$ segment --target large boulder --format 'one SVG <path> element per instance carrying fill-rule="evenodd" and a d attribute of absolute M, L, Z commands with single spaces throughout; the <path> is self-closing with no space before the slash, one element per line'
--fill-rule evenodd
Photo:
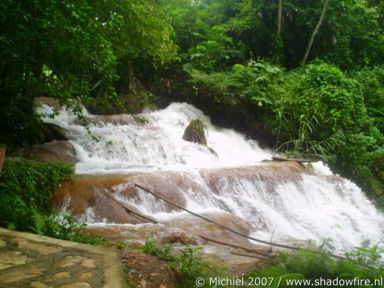
<path fill-rule="evenodd" d="M 207 146 L 207 141 L 204 129 L 204 125 L 201 120 L 197 119 L 193 120 L 192 120 L 184 132 L 183 139 L 187 141 L 192 142 L 203 145 Z"/>
<path fill-rule="evenodd" d="M 65 141 L 69 140 L 68 133 L 65 128 L 63 128 L 55 124 L 51 123 L 44 123 L 43 127 L 42 127 L 46 142 L 50 142 L 56 140 L 60 140 Z"/>
<path fill-rule="evenodd" d="M 58 161 L 68 163 L 76 163 L 78 160 L 75 148 L 73 146 L 70 142 L 66 141 L 52 141 L 52 142 L 39 145 L 35 145 L 31 147 L 26 148 L 19 152 L 16 156 L 20 156 L 27 159 L 36 159 L 42 161 Z"/>
<path fill-rule="evenodd" d="M 186 198 L 179 192 L 179 188 L 176 182 L 178 175 L 171 172 L 167 172 L 155 174 L 147 173 L 140 174 L 118 175 L 90 176 L 78 176 L 76 179 L 63 183 L 62 187 L 53 195 L 53 201 L 54 207 L 58 210 L 67 209 L 78 221 L 97 222 L 107 221 L 111 223 L 120 223 L 131 224 L 144 223 L 149 222 L 144 218 L 137 215 L 140 215 L 150 219 L 151 217 L 142 213 L 136 208 L 143 205 L 155 212 L 167 212 L 178 211 L 178 209 L 136 188 L 135 183 L 139 184 L 180 206 L 186 206 Z M 148 201 L 151 205 L 144 203 Z M 175 180 L 169 180 L 175 177 Z"/>
<path fill-rule="evenodd" d="M 35 97 L 34 100 L 38 105 L 45 104 L 52 107 L 57 111 L 60 111 L 62 109 L 62 105 L 60 104 L 59 100 L 54 98 L 48 97 Z"/>

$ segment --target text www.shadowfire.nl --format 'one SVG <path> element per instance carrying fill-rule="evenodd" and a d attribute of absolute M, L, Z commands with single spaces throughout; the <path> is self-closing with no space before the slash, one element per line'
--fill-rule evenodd
<path fill-rule="evenodd" d="M 264 287 L 269 287 L 273 285 L 275 287 L 321 287 L 383 287 L 384 282 L 383 277 L 375 279 L 365 279 L 357 277 L 350 279 L 339 278 L 329 279 L 320 277 L 316 279 L 293 279 L 287 276 L 278 278 L 270 277 L 249 277 L 247 278 L 243 277 L 239 278 L 219 277 L 212 277 L 205 279 L 201 277 L 196 278 L 195 283 L 197 287 L 211 286 L 214 285 L 217 287 L 243 287 L 247 286 Z"/>

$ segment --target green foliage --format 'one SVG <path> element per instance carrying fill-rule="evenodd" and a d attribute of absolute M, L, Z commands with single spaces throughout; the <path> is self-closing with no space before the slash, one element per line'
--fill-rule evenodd
<path fill-rule="evenodd" d="M 237 62 L 254 58 L 263 58 L 290 68 L 298 67 L 310 37 L 320 16 L 323 4 L 323 0 L 314 0 L 309 2 L 305 0 L 282 0 L 282 14 L 281 31 L 277 32 L 278 1 L 261 1 L 249 0 L 245 1 L 229 0 L 204 0 L 191 3 L 187 1 L 167 1 L 166 8 L 174 19 L 172 23 L 176 32 L 176 43 L 181 46 L 184 56 L 183 61 L 192 63 L 195 68 L 209 72 L 225 69 Z M 323 24 L 321 26 L 310 54 L 310 59 L 319 58 L 347 69 L 382 63 L 383 59 L 383 28 L 382 5 L 374 1 L 358 0 L 348 0 L 344 1 L 330 1 Z"/>
<path fill-rule="evenodd" d="M 144 245 L 143 248 L 143 252 L 149 254 L 168 260 L 174 260 L 175 256 L 170 252 L 172 252 L 173 244 L 171 243 L 167 243 L 164 245 L 158 245 L 154 242 L 149 240 L 147 240 Z"/>
<path fill-rule="evenodd" d="M 60 1 L 43 0 L 38 2 L 32 0 L 22 1 L 8 0 L 1 4 L 0 15 L 0 118 L 1 124 L 0 142 L 12 147 L 37 143 L 44 140 L 41 132 L 41 123 L 34 111 L 34 97 L 55 97 L 62 104 L 68 105 L 75 113 L 80 114 L 79 101 L 91 98 L 105 99 L 109 102 L 114 102 L 117 98 L 117 93 L 122 93 L 122 87 L 126 82 L 117 82 L 118 79 L 129 79 L 133 73 L 129 69 L 120 69 L 120 67 L 132 67 L 133 60 L 148 59 L 150 68 L 176 57 L 176 48 L 171 39 L 173 31 L 162 9 L 153 1 L 102 1 L 90 2 L 85 0 L 77 1 L 72 0 Z M 124 90 L 135 88 L 126 86 Z"/>
<path fill-rule="evenodd" d="M 91 244 L 96 245 L 106 241 L 103 237 L 95 236 L 85 233 L 82 229 L 86 225 L 75 223 L 71 215 L 67 213 L 52 216 L 52 212 L 50 196 L 59 188 L 62 182 L 70 178 L 73 174 L 73 166 L 71 165 L 58 162 L 42 162 L 27 160 L 7 160 L 4 164 L 3 170 L 0 176 L 0 226 L 15 230 L 32 232 L 38 234 L 66 240 Z"/>
<path fill-rule="evenodd" d="M 79 99 L 87 97 L 93 76 L 112 80 L 111 69 L 114 62 L 111 48 L 102 35 L 93 36 L 101 29 L 101 23 L 97 23 L 92 17 L 86 1 L 72 1 L 58 2 L 46 0 L 38 3 L 31 1 L 7 1 L 2 4 L 0 23 L 1 30 L 0 47 L 0 68 L 2 75 L 1 81 L 2 92 L 0 118 L 3 124 L 2 129 L 7 138 L 0 140 L 7 144 L 14 145 L 24 145 L 36 139 L 30 139 L 39 127 L 33 109 L 33 98 L 39 96 L 52 96 L 67 104 L 73 104 L 70 99 Z"/>
<path fill-rule="evenodd" d="M 338 259 L 331 256 L 333 249 L 326 241 L 320 248 L 320 254 L 316 254 L 303 250 L 295 252 L 285 253 L 280 253 L 272 261 L 269 267 L 250 273 L 248 277 L 273 277 L 274 281 L 272 287 L 276 287 L 281 277 L 280 287 L 287 287 L 287 279 L 310 279 L 313 281 L 320 279 L 353 279 L 358 276 L 361 279 L 370 279 L 373 283 L 374 279 L 378 279 L 384 275 L 384 263 L 381 255 L 382 251 L 376 246 L 370 248 L 366 247 L 362 247 L 356 248 L 344 255 L 343 259 Z M 330 287 L 324 284 L 317 287 Z M 355 286 L 353 287 L 364 287 L 366 286 Z M 381 287 L 376 285 L 371 287 Z"/>
<path fill-rule="evenodd" d="M 199 247 L 195 248 L 188 247 L 181 251 L 180 255 L 176 259 L 170 266 L 179 272 L 179 279 L 181 283 L 181 287 L 193 287 L 197 278 L 200 277 L 207 279 L 209 275 L 209 269 L 213 270 L 212 269 L 207 262 L 203 261 L 202 257 L 194 253 L 202 248 Z"/>
<path fill-rule="evenodd" d="M 214 26 L 206 33 L 209 35 L 198 35 L 204 40 L 195 47 L 191 48 L 188 52 L 189 56 L 189 62 L 196 68 L 205 71 L 211 71 L 223 69 L 225 67 L 236 60 L 238 61 L 242 59 L 242 52 L 241 43 L 232 41 L 234 40 L 225 34 L 226 28 L 222 26 Z"/>
<path fill-rule="evenodd" d="M 276 103 L 275 120 L 274 124 L 276 133 L 280 142 L 278 149 L 293 150 L 311 157 L 319 157 L 332 164 L 337 164 L 341 172 L 353 178 L 366 188 L 379 194 L 382 188 L 378 181 L 382 180 L 377 172 L 383 154 L 382 147 L 384 138 L 375 124 L 377 115 L 369 113 L 367 109 L 369 100 L 365 100 L 364 84 L 359 78 L 355 79 L 348 76 L 336 67 L 322 62 L 318 62 L 288 73 L 287 77 L 295 80 L 288 81 L 285 88 L 286 92 Z"/>
<path fill-rule="evenodd" d="M 256 114 L 260 119 L 271 113 L 274 100 L 283 90 L 278 86 L 283 83 L 282 78 L 283 73 L 281 69 L 266 62 L 259 62 L 251 61 L 245 66 L 238 64 L 234 65 L 231 71 L 223 72 L 216 72 L 208 74 L 204 72 L 194 69 L 190 70 L 189 67 L 185 67 L 192 77 L 191 81 L 195 86 L 199 94 L 207 98 L 213 103 L 217 105 L 227 113 L 233 112 L 244 115 L 247 122 Z"/>
<path fill-rule="evenodd" d="M 133 59 L 146 57 L 153 58 L 156 63 L 163 63 L 172 59 L 176 54 L 176 47 L 172 41 L 173 31 L 172 26 L 169 25 L 169 20 L 162 7 L 154 1 L 131 0 L 129 1 L 110 0 L 108 1 L 99 1 L 91 4 L 93 12 L 99 19 L 100 23 L 104 23 L 105 30 L 101 32 L 106 34 L 115 51 L 115 55 L 119 58 L 129 60 L 126 57 Z"/>
<path fill-rule="evenodd" d="M 357 80 L 358 80 L 362 87 L 362 91 L 366 108 L 369 116 L 373 119 L 375 126 L 379 129 L 382 134 L 384 133 L 384 112 L 382 108 L 384 105 L 384 66 L 375 66 L 371 68 L 365 68 L 359 71 L 352 74 L 352 77 Z"/>
<path fill-rule="evenodd" d="M 358 90 L 358 82 L 346 77 L 337 67 L 321 63 L 306 66 L 304 70 L 291 73 L 290 77 L 297 79 L 291 87 L 287 87 L 289 92 L 283 96 L 277 104 L 278 109 L 280 109 L 282 116 L 278 120 L 288 124 L 280 128 L 281 138 L 292 138 L 293 135 L 297 134 L 293 149 L 308 152 L 318 152 L 319 148 L 314 145 L 307 147 L 308 141 L 313 140 L 320 142 L 330 138 L 351 127 L 355 117 L 360 116 L 362 120 L 365 115 L 364 105 L 362 105 L 362 97 Z M 320 145 L 321 149 L 328 151 L 327 147 Z"/>
<path fill-rule="evenodd" d="M 41 214 L 34 209 L 32 218 L 33 222 L 33 227 L 30 228 L 35 234 L 47 236 L 64 240 L 88 244 L 93 245 L 99 245 L 103 243 L 108 243 L 108 241 L 105 237 L 94 235 L 89 234 L 85 232 L 81 229 L 87 226 L 84 223 L 80 224 L 75 222 L 71 214 L 67 213 L 63 213 L 58 215 L 45 215 Z"/>
<path fill-rule="evenodd" d="M 154 255 L 169 261 L 170 262 L 170 266 L 177 273 L 180 284 L 182 288 L 187 288 L 196 287 L 195 282 L 198 277 L 203 277 L 206 281 L 206 285 L 202 287 L 213 287 L 208 285 L 209 281 L 208 282 L 209 277 L 219 277 L 219 273 L 222 273 L 222 271 L 208 262 L 203 260 L 200 255 L 196 255 L 196 251 L 203 249 L 199 247 L 194 248 L 190 247 L 180 250 L 173 249 L 173 244 L 157 245 L 155 242 L 146 240 L 143 250 L 146 253 Z"/>
<path fill-rule="evenodd" d="M 57 162 L 41 162 L 26 160 L 9 160 L 4 163 L 4 167 L 0 177 L 0 192 L 2 196 L 0 202 L 0 226 L 5 227 L 11 227 L 16 230 L 27 231 L 41 230 L 37 217 L 51 214 L 51 205 L 50 196 L 61 184 L 65 180 L 72 176 L 73 171 L 73 167 L 67 164 Z"/>

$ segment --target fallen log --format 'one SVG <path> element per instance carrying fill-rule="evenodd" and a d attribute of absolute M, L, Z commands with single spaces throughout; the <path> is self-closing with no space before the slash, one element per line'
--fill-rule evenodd
<path fill-rule="evenodd" d="M 291 161 L 301 163 L 306 163 L 315 162 L 318 160 L 308 159 L 293 158 L 289 158 L 278 156 L 272 156 L 272 160 L 275 161 L 283 162 L 284 161 Z"/>

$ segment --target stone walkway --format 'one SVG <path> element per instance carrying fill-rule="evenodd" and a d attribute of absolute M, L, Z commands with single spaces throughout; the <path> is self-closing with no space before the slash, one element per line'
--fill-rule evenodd
<path fill-rule="evenodd" d="M 25 288 L 29 287 L 36 288 L 99 288 L 103 287 L 108 288 L 124 288 L 123 281 L 122 265 L 120 259 L 113 251 L 99 247 L 71 242 L 25 233 L 12 231 L 0 228 L 0 288 Z"/>

